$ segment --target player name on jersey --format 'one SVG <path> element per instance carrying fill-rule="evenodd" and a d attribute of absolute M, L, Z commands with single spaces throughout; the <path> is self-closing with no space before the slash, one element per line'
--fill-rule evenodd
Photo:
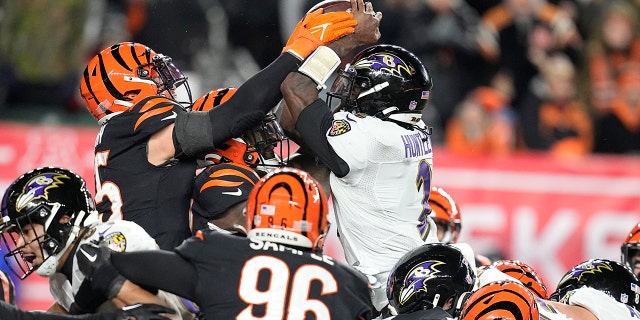
<path fill-rule="evenodd" d="M 269 250 L 283 252 L 289 251 L 292 254 L 299 255 L 303 255 L 304 251 L 293 248 L 280 244 L 268 241 L 257 239 L 250 239 L 251 241 L 250 248 L 257 250 Z M 317 261 L 321 261 L 325 263 L 330 265 L 334 265 L 335 263 L 332 257 L 326 255 L 311 253 L 310 252 L 309 256 Z"/>
<path fill-rule="evenodd" d="M 415 157 L 420 156 L 427 155 L 432 153 L 432 147 L 429 139 L 423 138 L 423 132 L 417 132 L 417 133 L 405 135 L 401 135 L 402 140 L 405 146 L 405 158 Z"/>

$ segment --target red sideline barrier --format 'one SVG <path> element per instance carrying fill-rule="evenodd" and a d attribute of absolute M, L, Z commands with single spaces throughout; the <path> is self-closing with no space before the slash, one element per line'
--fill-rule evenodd
<path fill-rule="evenodd" d="M 566 270 L 585 259 L 598 257 L 619 260 L 620 244 L 634 225 L 640 221 L 640 157 L 624 156 L 594 156 L 577 159 L 557 159 L 544 154 L 523 153 L 507 157 L 460 157 L 437 148 L 435 152 L 433 185 L 444 187 L 456 200 L 461 208 L 463 223 L 461 241 L 469 242 L 477 252 L 486 253 L 498 250 L 508 258 L 519 259 L 532 265 L 544 277 L 551 293 L 555 288 L 556 283 Z M 93 145 L 98 128 L 24 125 L 0 122 L 0 189 L 3 193 L 9 183 L 23 172 L 41 165 L 56 165 L 74 170 L 85 178 L 93 192 Z M 46 279 L 32 274 L 26 281 L 17 281 L 18 306 L 28 310 L 45 309 L 52 303 Z M 328 239 L 326 252 L 338 256 L 341 252 L 336 239 Z"/>
<path fill-rule="evenodd" d="M 546 154 L 526 153 L 501 158 L 489 157 L 460 157 L 439 149 L 434 151 L 434 172 L 433 185 L 444 187 L 460 205 L 462 219 L 461 241 L 469 242 L 476 251 L 481 253 L 500 252 L 508 258 L 521 260 L 533 266 L 545 279 L 549 291 L 553 292 L 561 276 L 573 266 L 589 258 L 606 258 L 619 261 L 621 244 L 630 230 L 640 221 L 640 158 L 629 156 L 596 156 L 568 159 L 553 158 Z"/>

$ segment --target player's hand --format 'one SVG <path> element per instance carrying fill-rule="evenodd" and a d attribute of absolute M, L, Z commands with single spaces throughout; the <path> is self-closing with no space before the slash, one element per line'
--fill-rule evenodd
<path fill-rule="evenodd" d="M 103 243 L 100 244 L 86 243 L 81 245 L 76 253 L 77 262 L 80 270 L 91 283 L 91 287 L 105 296 L 110 299 L 116 296 L 126 279 L 121 275 L 117 271 L 110 261 L 111 250 Z"/>
<path fill-rule="evenodd" d="M 353 33 L 358 22 L 352 18 L 355 16 L 352 13 L 344 11 L 337 12 L 323 13 L 323 9 L 321 8 L 307 14 L 297 25 L 282 51 L 283 52 L 289 52 L 301 60 L 303 60 L 319 46 L 327 44 L 346 35 Z"/>
<path fill-rule="evenodd" d="M 374 11 L 371 2 L 365 2 L 362 0 L 351 0 L 352 10 L 354 15 L 354 19 L 358 22 L 353 35 L 351 36 L 352 40 L 362 45 L 368 45 L 375 44 L 380 39 L 381 35 L 379 30 L 379 26 L 382 18 L 382 13 Z"/>
<path fill-rule="evenodd" d="M 115 320 L 162 320 L 171 319 L 167 315 L 171 315 L 175 314 L 175 311 L 160 305 L 154 304 L 142 304 L 138 303 L 133 305 L 126 306 L 116 312 Z"/>
<path fill-rule="evenodd" d="M 354 18 L 358 23 L 355 28 L 355 32 L 326 45 L 339 55 L 338 56 L 343 57 L 360 47 L 375 44 L 381 36 L 379 29 L 379 25 L 382 18 L 382 12 L 375 12 L 371 3 L 360 0 L 350 0 L 352 8 L 351 9 L 354 14 Z"/>

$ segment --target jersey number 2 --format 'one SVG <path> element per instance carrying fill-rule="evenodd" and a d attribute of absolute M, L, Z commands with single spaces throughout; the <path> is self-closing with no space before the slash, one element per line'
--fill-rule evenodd
<path fill-rule="evenodd" d="M 420 214 L 418 220 L 419 218 L 420 223 L 418 226 L 418 230 L 422 239 L 425 240 L 430 231 L 429 229 L 430 225 L 427 217 L 430 214 L 431 210 L 428 204 L 429 197 L 431 188 L 431 178 L 432 172 L 431 167 L 426 160 L 422 160 L 418 165 L 418 173 L 416 179 L 416 186 L 419 192 L 422 187 L 423 200 L 422 198 L 422 205 L 423 209 Z"/>
<path fill-rule="evenodd" d="M 276 319 L 299 320 L 305 319 L 305 313 L 310 312 L 315 314 L 315 319 L 322 320 L 331 320 L 329 308 L 321 301 L 308 298 L 310 286 L 313 280 L 322 283 L 321 295 L 337 293 L 338 289 L 337 281 L 329 271 L 317 265 L 304 265 L 297 269 L 292 277 L 288 265 L 280 259 L 269 256 L 257 256 L 246 261 L 241 273 L 241 279 L 238 291 L 241 299 L 249 305 L 238 314 L 236 320 L 255 319 Z M 268 289 L 260 291 L 257 286 L 260 272 L 268 272 L 270 276 Z M 263 317 L 257 318 L 253 313 L 253 305 L 264 305 L 265 311 Z M 288 285 L 291 281 L 290 292 L 287 292 Z"/>

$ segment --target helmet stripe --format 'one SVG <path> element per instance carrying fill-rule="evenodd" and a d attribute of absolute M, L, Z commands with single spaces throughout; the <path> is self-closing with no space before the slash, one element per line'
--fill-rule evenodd
<path fill-rule="evenodd" d="M 115 87 L 108 76 L 105 76 L 108 74 L 103 58 L 102 54 L 99 54 L 98 57 L 99 61 L 100 73 L 100 77 L 102 80 L 105 87 L 111 96 L 117 99 L 121 100 L 125 100 L 125 98 L 123 94 Z M 96 102 L 101 103 L 101 100 Z M 110 112 L 104 112 L 107 113 L 112 113 Z"/>
<path fill-rule="evenodd" d="M 88 66 L 86 67 L 83 73 L 83 82 L 94 101 L 96 101 L 96 103 L 99 103 L 97 96 L 95 94 L 91 85 L 90 77 L 89 73 Z M 95 69 L 91 72 L 94 73 L 90 76 L 95 76 Z"/>
<path fill-rule="evenodd" d="M 129 66 L 120 53 L 119 48 L 115 50 L 110 51 L 112 52 L 111 53 L 116 62 L 129 71 L 133 71 L 131 67 Z M 131 48 L 134 58 L 135 56 L 135 49 L 132 45 Z"/>

